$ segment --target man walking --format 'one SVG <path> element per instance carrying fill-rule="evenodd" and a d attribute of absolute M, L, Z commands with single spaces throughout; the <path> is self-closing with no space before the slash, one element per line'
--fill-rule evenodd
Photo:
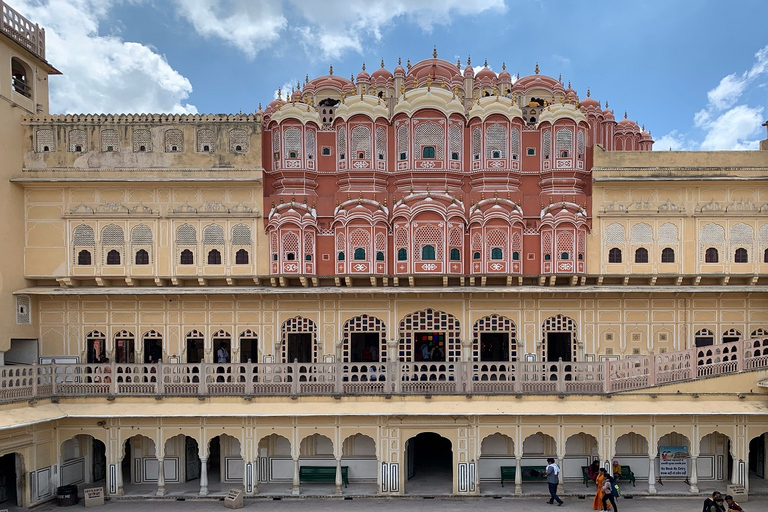
<path fill-rule="evenodd" d="M 557 487 L 559 483 L 559 476 L 560 469 L 553 458 L 548 458 L 547 461 L 546 473 L 549 492 L 551 497 L 548 503 L 553 504 L 556 500 L 559 507 L 564 503 L 557 495 Z"/>

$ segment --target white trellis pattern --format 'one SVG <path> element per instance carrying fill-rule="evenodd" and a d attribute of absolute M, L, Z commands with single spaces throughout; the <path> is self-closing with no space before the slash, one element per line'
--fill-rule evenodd
<path fill-rule="evenodd" d="M 506 127 L 499 124 L 493 124 L 487 127 L 485 141 L 486 157 L 487 159 L 496 158 L 506 158 L 507 154 L 507 140 Z M 494 157 L 494 152 L 498 152 L 498 156 Z"/>
<path fill-rule="evenodd" d="M 570 156 L 573 146 L 573 131 L 567 128 L 563 128 L 556 131 L 556 145 L 557 157 L 562 157 L 561 152 L 566 150 Z"/>
<path fill-rule="evenodd" d="M 290 127 L 285 130 L 284 135 L 284 158 L 301 158 L 301 130 L 294 127 Z M 294 152 L 294 156 L 290 155 Z"/>
<path fill-rule="evenodd" d="M 351 347 L 350 345 L 352 333 L 359 333 L 363 332 L 370 333 L 380 333 L 380 341 L 378 349 L 379 353 L 379 362 L 387 362 L 386 326 L 382 320 L 374 316 L 364 314 L 349 319 L 344 324 L 342 330 L 342 358 L 343 362 L 350 362 Z"/>
<path fill-rule="evenodd" d="M 542 133 L 542 153 L 545 159 L 551 156 L 551 133 L 548 129 Z"/>
<path fill-rule="evenodd" d="M 312 346 L 312 361 L 317 363 L 319 355 L 319 349 L 317 341 L 317 325 L 310 319 L 305 317 L 297 316 L 284 321 L 281 328 L 282 336 L 281 351 L 282 363 L 289 363 L 288 358 L 288 335 L 294 333 L 306 333 L 311 334 L 312 338 L 311 344 Z"/>
<path fill-rule="evenodd" d="M 671 223 L 663 223 L 659 228 L 659 232 L 658 241 L 660 245 L 676 245 L 678 242 L 678 230 L 677 226 Z"/>
<path fill-rule="evenodd" d="M 520 131 L 516 128 L 512 128 L 510 131 L 510 154 L 515 158 L 520 159 Z"/>
<path fill-rule="evenodd" d="M 515 323 L 508 317 L 496 314 L 491 314 L 480 319 L 474 324 L 473 331 L 473 340 L 472 355 L 473 361 L 478 362 L 481 360 L 481 333 L 490 332 L 508 333 L 509 337 L 509 361 L 517 361 L 516 328 Z"/>
<path fill-rule="evenodd" d="M 626 232 L 624 226 L 617 223 L 613 223 L 606 227 L 605 234 L 605 243 L 608 245 L 623 245 L 626 240 Z"/>
<path fill-rule="evenodd" d="M 703 262 L 704 258 L 704 254 L 707 248 L 712 247 L 716 248 L 720 253 L 724 244 L 724 228 L 720 225 L 713 223 L 709 223 L 702 228 L 700 235 L 700 257 Z"/>
<path fill-rule="evenodd" d="M 472 136 L 472 154 L 474 159 L 479 159 L 481 154 L 482 139 L 480 127 L 473 129 Z"/>
<path fill-rule="evenodd" d="M 165 131 L 165 152 L 184 152 L 184 147 L 183 132 L 178 129 L 169 129 Z"/>
<path fill-rule="evenodd" d="M 435 257 L 436 261 L 443 261 L 443 231 L 437 227 L 431 224 L 427 224 L 416 229 L 414 233 L 413 247 L 414 251 L 414 261 L 421 261 L 422 257 L 422 248 L 426 245 L 433 245 L 435 249 Z"/>
<path fill-rule="evenodd" d="M 639 223 L 633 225 L 631 229 L 631 236 L 630 240 L 632 244 L 640 245 L 641 244 L 651 244 L 653 240 L 653 231 L 650 225 L 643 223 Z"/>
<path fill-rule="evenodd" d="M 452 124 L 449 128 L 449 151 L 452 153 L 458 153 L 460 159 L 461 158 L 462 150 L 462 139 L 463 129 L 460 125 Z"/>
<path fill-rule="evenodd" d="M 79 147 L 81 151 L 85 151 L 87 142 L 87 138 L 85 130 L 74 129 L 69 131 L 69 152 L 77 152 Z"/>
<path fill-rule="evenodd" d="M 150 130 L 146 129 L 134 129 L 132 133 L 133 147 L 133 152 L 142 152 L 142 146 L 143 148 L 143 152 L 152 152 L 151 134 Z"/>
<path fill-rule="evenodd" d="M 209 152 L 214 149 L 215 139 L 215 134 L 213 130 L 207 129 L 199 129 L 197 132 L 197 152 Z"/>
<path fill-rule="evenodd" d="M 385 160 L 387 153 L 387 130 L 384 126 L 379 126 L 376 130 L 376 152 L 378 160 Z"/>
<path fill-rule="evenodd" d="M 306 129 L 305 136 L 305 151 L 308 159 L 313 159 L 316 154 L 316 135 L 314 129 Z"/>
<path fill-rule="evenodd" d="M 119 149 L 119 143 L 118 134 L 116 130 L 112 129 L 101 130 L 101 152 L 117 152 Z"/>
<path fill-rule="evenodd" d="M 399 323 L 399 361 L 414 361 L 414 334 L 420 332 L 440 332 L 445 334 L 446 350 L 446 362 L 459 361 L 461 357 L 460 322 L 452 315 L 438 310 L 426 309 L 409 314 Z"/>
<path fill-rule="evenodd" d="M 369 126 L 359 125 L 353 128 L 351 134 L 351 141 L 353 153 L 353 158 L 371 159 L 371 132 Z"/>
<path fill-rule="evenodd" d="M 546 319 L 542 326 L 542 336 L 541 351 L 542 360 L 546 360 L 547 348 L 547 334 L 556 332 L 560 333 L 564 332 L 568 332 L 572 334 L 571 340 L 572 360 L 576 361 L 577 353 L 578 340 L 577 325 L 573 318 L 560 314 L 550 317 Z"/>
<path fill-rule="evenodd" d="M 421 156 L 421 151 L 424 146 L 433 146 L 435 149 L 435 159 L 441 160 L 444 159 L 444 131 L 442 127 L 436 123 L 432 122 L 424 122 L 417 125 L 414 131 L 414 155 Z"/>
<path fill-rule="evenodd" d="M 52 151 L 55 149 L 54 142 L 54 131 L 50 129 L 38 129 L 36 132 L 36 152 L 41 152 Z"/>
<path fill-rule="evenodd" d="M 337 148 L 338 157 L 341 161 L 346 158 L 347 141 L 346 138 L 346 127 L 342 126 L 338 128 L 337 137 Z"/>
<path fill-rule="evenodd" d="M 229 152 L 247 152 L 249 148 L 249 143 L 247 133 L 245 130 L 238 129 L 234 129 L 229 132 Z"/>

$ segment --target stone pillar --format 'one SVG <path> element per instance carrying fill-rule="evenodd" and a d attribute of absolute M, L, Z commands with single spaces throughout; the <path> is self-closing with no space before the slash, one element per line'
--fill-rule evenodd
<path fill-rule="evenodd" d="M 342 494 L 343 482 L 342 478 L 341 461 L 340 457 L 336 459 L 335 489 L 335 494 L 340 495 Z"/>
<path fill-rule="evenodd" d="M 201 468 L 200 469 L 200 485 L 199 496 L 208 496 L 208 478 L 207 457 L 200 457 Z"/>
<path fill-rule="evenodd" d="M 522 482 L 521 461 L 521 457 L 516 457 L 516 461 L 515 484 L 515 494 L 520 495 L 522 494 Z"/>
<path fill-rule="evenodd" d="M 122 459 L 117 462 L 116 466 L 117 480 L 117 495 L 120 496 L 124 495 L 124 491 L 123 484 L 124 484 L 122 467 Z"/>
<path fill-rule="evenodd" d="M 165 496 L 165 486 L 164 463 L 164 458 L 158 458 L 158 475 L 156 496 Z"/>
<path fill-rule="evenodd" d="M 244 491 L 247 496 L 253 496 L 258 493 L 258 475 L 257 477 L 258 467 L 257 463 L 245 462 L 244 461 L 243 481 L 243 487 Z M 251 470 L 249 473 L 249 466 Z"/>
<path fill-rule="evenodd" d="M 562 471 L 564 456 L 558 456 L 557 463 L 560 468 L 560 470 L 558 474 L 558 484 L 557 491 L 558 495 L 560 494 L 564 494 L 563 477 L 563 471 Z"/>
<path fill-rule="evenodd" d="M 655 485 L 656 481 L 655 470 L 655 462 L 656 458 L 652 456 L 649 456 L 648 486 L 648 491 L 651 496 L 657 494 L 657 490 Z"/>
<path fill-rule="evenodd" d="M 691 464 L 689 480 L 690 484 L 690 492 L 695 494 L 699 493 L 698 485 L 697 462 L 697 456 L 692 454 L 690 460 Z"/>
<path fill-rule="evenodd" d="M 294 461 L 294 469 L 293 480 L 292 495 L 300 495 L 300 489 L 299 470 L 300 466 L 298 457 Z"/>

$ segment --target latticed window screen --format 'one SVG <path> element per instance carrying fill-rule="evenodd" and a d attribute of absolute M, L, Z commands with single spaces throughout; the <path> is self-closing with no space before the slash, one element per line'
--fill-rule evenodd
<path fill-rule="evenodd" d="M 543 132 L 542 137 L 542 153 L 546 159 L 548 157 L 551 155 L 551 131 L 548 130 Z"/>
<path fill-rule="evenodd" d="M 512 250 L 515 251 L 521 251 L 522 249 L 521 236 L 519 232 L 514 232 L 512 235 Z"/>
<path fill-rule="evenodd" d="M 449 151 L 451 154 L 458 153 L 460 159 L 461 158 L 462 150 L 462 140 L 463 128 L 459 125 L 455 124 L 451 124 L 449 128 L 448 136 L 449 144 Z"/>
<path fill-rule="evenodd" d="M 16 323 L 20 325 L 27 325 L 31 324 L 31 301 L 29 296 L 25 295 L 17 295 L 16 298 Z"/>
<path fill-rule="evenodd" d="M 480 128 L 475 128 L 472 133 L 472 150 L 473 158 L 478 159 L 481 153 L 481 147 L 482 141 Z"/>
<path fill-rule="evenodd" d="M 350 250 L 353 251 L 358 248 L 362 248 L 366 250 L 366 254 L 370 252 L 370 233 L 362 229 L 356 229 L 350 233 Z"/>
<path fill-rule="evenodd" d="M 547 318 L 542 326 L 542 352 L 541 352 L 543 361 L 546 357 L 547 351 L 547 333 L 554 332 L 568 332 L 572 333 L 571 342 L 572 355 L 571 359 L 576 360 L 577 336 L 577 329 L 576 322 L 570 317 L 559 314 L 558 315 Z"/>
<path fill-rule="evenodd" d="M 581 158 L 584 156 L 585 148 L 585 137 L 583 129 L 578 131 L 577 140 L 577 147 L 578 157 Z"/>
<path fill-rule="evenodd" d="M 542 248 L 545 255 L 551 254 L 552 246 L 552 232 L 548 230 L 542 232 Z"/>
<path fill-rule="evenodd" d="M 398 128 L 397 133 L 397 144 L 398 160 L 401 154 L 405 153 L 407 156 L 408 148 L 408 138 L 409 134 L 408 127 L 405 123 Z"/>
<path fill-rule="evenodd" d="M 732 245 L 752 246 L 754 238 L 754 233 L 752 227 L 744 223 L 739 223 L 731 227 L 730 236 L 730 241 Z"/>
<path fill-rule="evenodd" d="M 74 129 L 69 131 L 69 152 L 85 151 L 87 142 L 87 138 L 85 130 Z M 78 151 L 78 147 L 80 148 Z"/>
<path fill-rule="evenodd" d="M 572 130 L 565 128 L 559 129 L 556 133 L 556 146 L 557 156 L 561 157 L 563 151 L 567 151 L 570 156 L 573 148 L 573 134 Z"/>
<path fill-rule="evenodd" d="M 671 223 L 664 223 L 659 227 L 658 243 L 661 245 L 670 245 L 678 243 L 678 227 Z"/>
<path fill-rule="evenodd" d="M 501 249 L 503 253 L 506 257 L 507 247 L 507 233 L 500 229 L 493 229 L 486 232 L 487 249 L 487 253 L 490 257 L 491 249 L 497 248 Z"/>
<path fill-rule="evenodd" d="M 377 158 L 381 160 L 386 159 L 387 136 L 387 130 L 384 126 L 380 126 L 376 128 L 376 152 Z"/>
<path fill-rule="evenodd" d="M 613 223 L 606 227 L 605 234 L 605 243 L 610 245 L 623 244 L 626 242 L 625 229 L 623 225 L 617 223 Z"/>
<path fill-rule="evenodd" d="M 704 253 L 708 247 L 721 248 L 724 244 L 724 227 L 714 223 L 709 223 L 702 228 L 700 235 L 700 248 L 701 258 L 704 259 Z"/>
<path fill-rule="evenodd" d="M 557 246 L 556 250 L 558 258 L 567 259 L 571 259 L 573 254 L 574 246 L 574 235 L 573 231 L 558 231 L 557 234 Z M 563 258 L 563 253 L 568 253 L 568 258 Z"/>
<path fill-rule="evenodd" d="M 149 129 L 134 129 L 132 133 L 133 147 L 133 152 L 142 152 L 142 147 L 144 152 L 151 152 L 152 150 L 151 133 Z"/>
<path fill-rule="evenodd" d="M 279 253 L 279 240 L 277 232 L 273 231 L 270 235 L 270 242 L 271 252 L 274 260 Z"/>
<path fill-rule="evenodd" d="M 229 132 L 229 150 L 232 152 L 247 152 L 249 148 L 249 142 L 246 130 L 234 129 Z"/>
<path fill-rule="evenodd" d="M 141 224 L 135 226 L 131 231 L 131 241 L 132 245 L 152 245 L 152 233 L 150 228 L 146 225 Z"/>
<path fill-rule="evenodd" d="M 197 244 L 196 233 L 195 228 L 191 225 L 186 223 L 178 227 L 177 232 L 177 237 L 176 241 L 177 245 L 190 246 L 194 246 Z"/>
<path fill-rule="evenodd" d="M 222 226 L 216 224 L 212 224 L 205 227 L 203 231 L 203 242 L 204 246 L 210 246 L 214 245 L 219 246 L 224 245 L 224 230 Z"/>
<path fill-rule="evenodd" d="M 396 248 L 400 249 L 401 248 L 408 248 L 408 233 L 407 228 L 401 227 L 395 228 L 395 240 Z"/>
<path fill-rule="evenodd" d="M 246 225 L 241 223 L 236 225 L 232 229 L 232 245 L 243 246 L 245 245 L 250 246 L 252 242 L 251 237 L 251 231 L 250 227 Z"/>
<path fill-rule="evenodd" d="M 520 131 L 516 128 L 512 128 L 510 131 L 510 154 L 518 158 L 520 157 Z"/>
<path fill-rule="evenodd" d="M 301 158 L 301 131 L 297 128 L 292 127 L 286 129 L 284 133 L 284 158 Z M 290 156 L 292 152 L 295 156 Z"/>
<path fill-rule="evenodd" d="M 414 361 L 414 356 L 415 334 L 423 332 L 432 333 L 443 333 L 446 345 L 446 362 L 459 361 L 461 356 L 460 350 L 461 346 L 460 335 L 460 322 L 452 315 L 441 311 L 430 309 L 425 309 L 406 316 L 399 324 L 399 333 L 400 337 L 399 348 L 401 361 Z"/>
<path fill-rule="evenodd" d="M 280 144 L 280 136 L 279 131 L 280 130 L 276 129 L 275 130 L 272 134 L 272 149 L 274 153 L 279 154 L 280 152 L 281 145 Z"/>
<path fill-rule="evenodd" d="M 352 333 L 380 333 L 378 350 L 379 354 L 379 362 L 387 362 L 386 327 L 383 321 L 376 317 L 365 314 L 359 316 L 351 318 L 343 325 L 342 334 L 342 354 L 343 362 L 350 362 L 350 356 L 352 349 L 350 345 Z"/>
<path fill-rule="evenodd" d="M 475 232 L 472 237 L 472 251 L 473 253 L 481 251 L 483 246 L 481 233 L 477 232 Z"/>
<path fill-rule="evenodd" d="M 183 152 L 184 150 L 183 132 L 178 129 L 168 129 L 165 133 L 165 152 Z"/>
<path fill-rule="evenodd" d="M 339 251 L 345 252 L 346 250 L 346 241 L 345 236 L 343 232 L 338 232 L 336 236 L 336 250 Z"/>
<path fill-rule="evenodd" d="M 347 149 L 346 130 L 343 126 L 338 129 L 337 136 L 337 152 L 340 159 L 346 158 Z"/>
<path fill-rule="evenodd" d="M 121 254 L 123 250 L 125 242 L 124 232 L 122 228 L 114 224 L 111 224 L 104 227 L 102 231 L 102 240 L 101 238 L 103 257 L 106 258 L 106 254 L 111 249 L 119 249 Z"/>
<path fill-rule="evenodd" d="M 213 130 L 207 129 L 199 129 L 197 132 L 197 152 L 211 151 L 214 149 L 215 139 L 215 135 Z"/>
<path fill-rule="evenodd" d="M 376 251 L 386 251 L 387 245 L 386 237 L 383 232 L 382 234 L 381 232 L 376 234 L 375 239 L 375 246 Z"/>
<path fill-rule="evenodd" d="M 759 241 L 761 245 L 768 245 L 768 224 L 762 225 L 759 231 Z"/>
<path fill-rule="evenodd" d="M 54 142 L 54 131 L 51 129 L 38 129 L 36 132 L 36 152 L 41 152 L 52 151 L 55 149 Z"/>
<path fill-rule="evenodd" d="M 73 245 L 77 247 L 95 247 L 95 236 L 93 228 L 87 225 L 79 225 L 74 229 L 73 238 Z"/>
<path fill-rule="evenodd" d="M 317 329 L 316 324 L 310 319 L 298 316 L 284 322 L 281 329 L 282 333 L 281 355 L 283 363 L 288 363 L 293 361 L 288 361 L 288 338 L 289 334 L 298 334 L 302 333 L 311 334 L 312 357 L 312 361 L 316 362 L 318 358 Z"/>
<path fill-rule="evenodd" d="M 507 154 L 507 139 L 506 128 L 503 126 L 498 124 L 494 124 L 487 127 L 486 132 L 486 158 L 506 158 Z"/>
<path fill-rule="evenodd" d="M 316 134 L 315 130 L 311 129 L 306 129 L 305 136 L 305 149 L 307 157 L 313 160 L 316 155 Z"/>
<path fill-rule="evenodd" d="M 310 232 L 306 232 L 304 235 L 304 249 L 305 259 L 311 259 L 314 255 L 314 233 Z"/>
<path fill-rule="evenodd" d="M 299 240 L 298 235 L 294 232 L 287 232 L 282 234 L 282 244 L 283 258 L 287 260 L 291 259 L 289 254 L 293 254 L 293 259 L 296 259 L 298 256 L 299 244 Z"/>
<path fill-rule="evenodd" d="M 475 324 L 473 330 L 473 344 L 472 355 L 473 361 L 477 362 L 481 360 L 481 333 L 493 332 L 509 334 L 509 361 L 517 361 L 516 331 L 516 327 L 513 321 L 507 317 L 496 314 L 492 314 L 478 320 Z"/>
<path fill-rule="evenodd" d="M 421 260 L 422 254 L 422 248 L 426 245 L 431 245 L 435 247 L 435 257 L 437 261 L 443 261 L 443 233 L 438 227 L 430 224 L 415 229 L 413 245 L 414 260 Z"/>
<path fill-rule="evenodd" d="M 115 152 L 119 150 L 118 143 L 119 143 L 117 130 L 112 129 L 101 130 L 101 152 L 107 152 L 111 151 Z"/>
<path fill-rule="evenodd" d="M 414 155 L 421 155 L 421 149 L 425 146 L 435 146 L 435 158 L 439 160 L 444 159 L 444 130 L 439 124 L 432 122 L 424 122 L 417 125 L 414 131 Z"/>
<path fill-rule="evenodd" d="M 369 127 L 365 126 L 355 126 L 351 132 L 351 141 L 353 154 L 353 158 L 360 158 L 362 153 L 362 158 L 367 159 L 371 159 L 371 132 Z"/>
<path fill-rule="evenodd" d="M 456 248 L 461 249 L 463 245 L 464 233 L 463 228 L 459 227 L 455 227 L 450 229 L 449 236 L 449 244 L 451 248 Z"/>
<path fill-rule="evenodd" d="M 643 223 L 639 223 L 633 225 L 631 229 L 631 233 L 630 244 L 649 244 L 653 242 L 653 231 L 650 225 Z"/>

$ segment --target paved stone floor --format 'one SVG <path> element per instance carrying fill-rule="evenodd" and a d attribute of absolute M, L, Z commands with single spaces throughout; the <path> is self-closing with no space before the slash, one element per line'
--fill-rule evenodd
<path fill-rule="evenodd" d="M 586 500 L 566 496 L 564 506 L 557 508 L 546 503 L 544 496 L 506 497 L 497 499 L 490 497 L 458 498 L 439 498 L 429 499 L 408 497 L 380 498 L 369 497 L 349 499 L 339 498 L 260 498 L 246 499 L 244 509 L 256 512 L 265 511 L 294 512 L 357 512 L 366 511 L 411 512 L 417 511 L 464 512 L 468 510 L 487 511 L 513 511 L 532 512 L 577 511 L 590 512 L 592 508 L 591 496 Z M 102 507 L 94 508 L 94 512 L 152 512 L 227 511 L 223 502 L 215 499 L 199 499 L 180 501 L 173 499 L 112 500 Z M 637 497 L 632 499 L 619 499 L 618 506 L 620 512 L 660 511 L 667 512 L 687 511 L 700 512 L 704 497 Z M 760 496 L 742 504 L 748 512 L 762 512 L 768 510 L 768 497 Z M 35 508 L 34 511 L 74 511 L 83 508 L 82 500 L 79 505 L 68 507 L 59 507 L 53 502 Z M 11 507 L 8 512 L 18 512 L 19 508 Z"/>

